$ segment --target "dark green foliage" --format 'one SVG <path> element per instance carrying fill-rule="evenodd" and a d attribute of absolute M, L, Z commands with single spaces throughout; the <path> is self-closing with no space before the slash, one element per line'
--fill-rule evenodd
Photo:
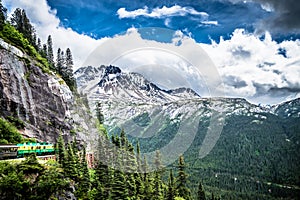
<path fill-rule="evenodd" d="M 60 134 L 58 138 L 57 145 L 58 163 L 61 164 L 63 166 L 65 166 L 66 155 L 65 144 L 61 134 Z"/>
<path fill-rule="evenodd" d="M 76 192 L 76 196 L 81 199 L 88 199 L 88 193 L 90 189 L 90 185 L 91 187 L 89 172 L 86 159 L 86 150 L 84 146 L 82 153 L 81 154 L 81 158 L 79 172 L 80 170 L 80 179 L 79 179 L 77 188 Z"/>
<path fill-rule="evenodd" d="M 153 199 L 153 180 L 152 173 L 149 172 L 149 168 L 146 158 L 144 157 L 142 165 L 143 176 L 144 186 L 144 195 L 143 193 L 144 199 Z"/>
<path fill-rule="evenodd" d="M 52 39 L 51 35 L 49 35 L 47 41 L 47 58 L 50 65 L 50 68 L 53 70 L 55 70 L 54 61 L 54 57 L 53 48 Z"/>
<path fill-rule="evenodd" d="M 137 199 L 143 199 L 144 197 L 144 192 L 145 188 L 143 179 L 142 166 L 141 160 L 140 149 L 139 142 L 137 142 L 136 153 L 136 158 L 137 170 L 135 174 L 134 174 L 136 186 L 136 193 Z"/>
<path fill-rule="evenodd" d="M 176 189 L 178 193 L 178 196 L 184 198 L 186 200 L 190 200 L 191 198 L 191 193 L 187 185 L 188 180 L 187 179 L 188 176 L 185 170 L 186 170 L 185 162 L 184 161 L 184 157 L 182 156 L 179 157 L 178 168 L 178 173 L 176 181 Z"/>
<path fill-rule="evenodd" d="M 63 52 L 59 47 L 57 51 L 56 62 L 56 69 L 58 73 L 58 74 L 62 74 L 62 70 L 64 63 L 64 54 Z"/>
<path fill-rule="evenodd" d="M 111 184 L 112 188 L 111 193 L 111 198 L 114 199 L 127 199 L 129 196 L 128 189 L 126 186 L 126 178 L 124 173 L 123 172 L 124 167 L 122 164 L 122 158 L 120 154 L 115 154 L 114 156 L 116 157 L 115 162 L 115 168 L 113 178 L 113 180 Z"/>
<path fill-rule="evenodd" d="M 8 116 L 7 119 L 10 123 L 11 123 L 18 129 L 24 129 L 26 125 L 25 124 L 23 121 L 18 118 L 12 116 Z"/>
<path fill-rule="evenodd" d="M 11 19 L 11 23 L 16 29 L 18 31 L 23 34 L 24 37 L 28 40 L 31 45 L 35 45 L 34 37 L 34 28 L 31 24 L 26 14 L 25 10 L 23 10 L 19 8 L 17 8 L 14 12 Z"/>
<path fill-rule="evenodd" d="M 63 52 L 61 53 L 60 58 L 62 61 L 63 59 L 63 63 L 60 63 L 61 67 L 61 73 L 60 73 L 63 79 L 72 91 L 75 91 L 76 89 L 76 82 L 75 78 L 73 74 L 73 59 L 71 51 L 69 48 L 67 48 L 65 58 Z"/>
<path fill-rule="evenodd" d="M 66 156 L 64 163 L 64 169 L 65 175 L 73 180 L 78 181 L 79 177 L 78 167 L 78 157 L 74 152 L 71 144 L 69 143 L 67 147 Z"/>
<path fill-rule="evenodd" d="M 98 159 L 97 157 L 98 163 L 95 170 L 95 176 L 96 174 L 94 186 L 95 191 L 94 192 L 94 196 L 98 197 L 98 199 L 108 199 L 110 195 L 111 186 L 112 178 L 112 171 L 109 167 L 108 165 L 109 159 L 108 161 L 109 155 L 108 143 L 108 139 L 106 136 L 102 136 L 99 138 L 98 149 Z"/>
<path fill-rule="evenodd" d="M 205 193 L 203 189 L 202 183 L 200 181 L 199 184 L 197 194 L 197 200 L 206 200 Z"/>
<path fill-rule="evenodd" d="M 164 198 L 163 191 L 162 174 L 163 176 L 163 167 L 161 161 L 161 156 L 159 151 L 156 151 L 156 154 L 154 162 L 155 167 L 154 176 L 154 193 L 153 195 L 154 199 L 162 199 Z"/>
<path fill-rule="evenodd" d="M 170 172 L 168 182 L 168 187 L 166 199 L 169 200 L 174 200 L 176 196 L 176 189 L 175 182 L 173 174 L 173 172 L 171 169 Z"/>
<path fill-rule="evenodd" d="M 61 194 L 69 185 L 68 181 L 64 178 L 60 168 L 56 165 L 50 165 L 44 166 L 38 163 L 35 156 L 33 154 L 24 161 L 17 165 L 6 162 L 0 162 L 0 172 L 1 176 L 0 181 L 0 199 L 16 199 L 41 200 L 48 199 L 57 195 Z"/>
<path fill-rule="evenodd" d="M 2 30 L 5 23 L 6 16 L 6 12 L 7 10 L 4 6 L 3 8 L 2 1 L 0 0 L 0 30 Z"/>
<path fill-rule="evenodd" d="M 104 116 L 102 110 L 102 106 L 100 102 L 98 102 L 96 108 L 96 116 L 98 120 L 99 123 L 102 124 L 104 123 Z"/>
<path fill-rule="evenodd" d="M 0 118 L 0 144 L 6 144 L 11 143 L 9 144 L 20 143 L 22 141 L 22 137 L 21 135 L 18 131 L 15 126 L 2 118 Z"/>
<path fill-rule="evenodd" d="M 12 26 L 11 25 L 6 23 L 0 33 L 0 37 L 10 44 L 11 44 L 19 48 L 25 52 L 30 56 L 40 63 L 40 65 L 39 65 L 43 71 L 44 72 L 49 73 L 49 64 L 47 60 L 39 54 L 35 48 L 23 35 Z"/>

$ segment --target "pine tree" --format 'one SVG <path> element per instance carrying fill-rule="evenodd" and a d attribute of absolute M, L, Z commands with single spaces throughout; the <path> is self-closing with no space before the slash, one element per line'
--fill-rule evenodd
<path fill-rule="evenodd" d="M 202 183 L 200 181 L 199 184 L 197 194 L 197 199 L 200 200 L 206 200 L 205 193 L 203 189 Z"/>
<path fill-rule="evenodd" d="M 24 37 L 28 40 L 30 44 L 34 45 L 33 36 L 35 31 L 33 26 L 31 24 L 28 18 L 24 9 L 17 8 L 12 15 L 11 22 L 11 23 L 19 32 L 23 34 Z"/>
<path fill-rule="evenodd" d="M 149 169 L 147 161 L 145 157 L 144 158 L 142 166 L 142 170 L 144 174 L 143 178 L 144 184 L 144 195 L 143 193 L 144 199 L 150 200 L 153 199 L 153 179 L 150 172 L 149 173 Z"/>
<path fill-rule="evenodd" d="M 126 181 L 125 176 L 123 172 L 123 168 L 120 154 L 115 154 L 116 157 L 115 162 L 115 168 L 114 172 L 112 185 L 111 198 L 114 199 L 127 199 L 129 196 L 128 192 L 128 188 L 126 186 Z"/>
<path fill-rule="evenodd" d="M 96 116 L 98 120 L 99 123 L 102 124 L 104 123 L 104 115 L 103 115 L 101 102 L 98 102 L 96 106 Z"/>
<path fill-rule="evenodd" d="M 177 185 L 176 189 L 178 193 L 178 195 L 186 200 L 191 200 L 191 193 L 187 186 L 187 178 L 188 176 L 185 171 L 186 165 L 185 167 L 184 158 L 182 154 L 179 158 L 178 171 L 178 175 L 176 181 L 177 179 Z"/>
<path fill-rule="evenodd" d="M 71 51 L 68 47 L 66 51 L 65 61 L 65 65 L 63 65 L 61 72 L 62 77 L 65 81 L 66 83 L 70 88 L 73 92 L 76 88 L 76 81 L 73 74 L 73 60 Z"/>
<path fill-rule="evenodd" d="M 138 196 L 137 195 L 137 191 L 135 175 L 137 172 L 137 167 L 136 156 L 134 152 L 134 148 L 133 148 L 132 144 L 129 144 L 125 143 L 125 145 L 128 145 L 127 150 L 125 149 L 123 149 L 125 155 L 124 164 L 124 171 L 126 174 L 126 183 L 128 191 L 129 196 L 134 197 Z M 128 141 L 127 137 L 125 135 L 125 141 Z M 122 137 L 121 140 L 122 142 Z"/>
<path fill-rule="evenodd" d="M 40 54 L 42 50 L 41 40 L 39 37 L 37 40 L 37 49 Z"/>
<path fill-rule="evenodd" d="M 75 155 L 74 155 L 72 147 L 70 143 L 68 143 L 67 154 L 64 168 L 65 174 L 66 176 L 71 178 L 73 180 L 77 181 L 78 179 L 78 164 L 77 166 Z"/>
<path fill-rule="evenodd" d="M 47 45 L 45 44 L 44 43 L 41 51 L 41 56 L 45 58 L 47 58 L 47 53 L 48 55 L 47 49 Z"/>
<path fill-rule="evenodd" d="M 51 35 L 49 35 L 47 41 L 47 53 L 48 51 L 47 55 L 47 59 L 49 63 L 51 68 L 54 69 L 54 59 L 53 46 L 52 39 Z"/>
<path fill-rule="evenodd" d="M 170 172 L 168 182 L 167 198 L 167 200 L 174 200 L 176 196 L 175 182 L 174 179 L 173 172 L 171 169 Z"/>
<path fill-rule="evenodd" d="M 137 171 L 134 176 L 135 177 L 136 185 L 136 193 L 137 199 L 143 199 L 144 197 L 144 181 L 142 179 L 143 177 L 141 160 L 140 149 L 139 142 L 137 142 L 136 149 L 136 157 L 137 167 Z"/>
<path fill-rule="evenodd" d="M 112 171 L 108 166 L 109 155 L 108 146 L 108 138 L 105 136 L 100 136 L 98 142 L 98 147 L 97 156 L 98 154 L 97 161 L 97 165 L 95 170 L 96 180 L 95 186 L 96 188 L 95 196 L 96 196 L 100 199 L 109 199 L 110 194 L 111 190 L 112 175 Z"/>
<path fill-rule="evenodd" d="M 153 198 L 158 200 L 163 199 L 163 191 L 162 174 L 162 169 L 161 156 L 159 151 L 157 149 L 154 163 L 155 167 L 154 178 L 154 193 L 153 196 L 155 197 Z"/>
<path fill-rule="evenodd" d="M 61 134 L 59 134 L 58 141 L 57 140 L 58 154 L 58 159 L 59 165 L 60 163 L 63 167 L 64 166 L 66 157 L 65 148 L 65 144 Z"/>
<path fill-rule="evenodd" d="M 88 199 L 88 192 L 90 189 L 90 177 L 88 168 L 87 164 L 86 155 L 86 149 L 84 146 L 83 149 L 81 156 L 80 169 L 80 180 L 78 184 L 78 187 L 76 192 L 78 197 L 81 199 Z"/>
<path fill-rule="evenodd" d="M 56 66 L 58 74 L 62 75 L 62 73 L 64 65 L 64 61 L 63 50 L 62 52 L 60 48 L 59 47 L 57 51 Z"/>
<path fill-rule="evenodd" d="M 7 10 L 2 4 L 2 1 L 0 0 L 0 30 L 2 30 L 5 23 L 6 18 L 6 14 Z"/>

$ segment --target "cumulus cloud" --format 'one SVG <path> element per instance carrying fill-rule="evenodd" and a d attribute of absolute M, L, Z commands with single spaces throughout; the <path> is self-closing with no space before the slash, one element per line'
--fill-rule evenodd
<path fill-rule="evenodd" d="M 162 86 L 171 88 L 181 86 L 190 87 L 203 96 L 215 96 L 209 92 L 210 88 L 205 88 L 205 83 L 216 89 L 222 87 L 227 96 L 247 98 L 256 103 L 276 103 L 293 98 L 300 97 L 300 40 L 277 42 L 273 40 L 270 33 L 266 32 L 263 40 L 252 34 L 246 33 L 243 29 L 238 29 L 233 32 L 231 38 L 227 40 L 221 38 L 219 43 L 213 42 L 209 44 L 198 44 L 193 40 L 185 36 L 179 30 L 174 34 L 172 43 L 161 43 L 143 39 L 136 28 L 129 29 L 126 34 L 100 40 L 96 40 L 88 36 L 76 33 L 73 29 L 60 27 L 60 21 L 56 16 L 56 12 L 48 6 L 46 0 L 39 0 L 37 4 L 36 0 L 4 0 L 4 5 L 12 10 L 17 7 L 21 7 L 26 10 L 30 19 L 34 24 L 38 34 L 44 42 L 50 33 L 53 38 L 55 47 L 65 48 L 70 47 L 74 55 L 77 66 L 89 64 L 97 66 L 104 64 L 116 64 L 129 71 L 144 72 L 145 76 Z M 203 17 L 207 15 L 191 8 L 177 7 L 172 11 L 165 7 L 167 11 L 163 12 L 163 8 L 150 11 L 146 7 L 134 14 L 123 9 L 124 13 L 118 16 L 129 17 L 145 16 L 158 18 L 170 16 L 191 14 Z M 279 8 L 271 4 L 275 10 Z M 223 83 L 217 78 L 221 76 Z M 97 46 L 99 51 L 93 51 Z M 198 47 L 205 51 L 199 51 Z M 184 10 L 179 12 L 179 8 Z M 165 22 L 169 24 L 170 20 Z"/>
<path fill-rule="evenodd" d="M 128 11 L 124 8 L 122 8 L 118 9 L 117 13 L 120 19 L 125 18 L 135 18 L 140 16 L 154 18 L 160 18 L 174 16 L 185 16 L 189 14 L 190 15 L 196 15 L 204 17 L 208 17 L 208 14 L 205 12 L 200 12 L 190 7 L 182 7 L 178 5 L 173 5 L 175 6 L 169 7 L 164 6 L 160 8 L 155 8 L 150 11 L 148 7 L 146 5 L 144 8 L 131 11 Z"/>
<path fill-rule="evenodd" d="M 200 18 L 195 20 L 199 20 L 200 23 L 206 25 L 212 25 L 216 26 L 218 25 L 218 21 L 212 21 L 208 20 L 209 14 L 205 12 L 200 12 L 191 7 L 182 7 L 178 5 L 173 5 L 175 6 L 169 7 L 164 6 L 160 8 L 155 8 L 150 11 L 148 7 L 146 5 L 144 8 L 138 9 L 132 11 L 128 11 L 124 8 L 122 8 L 118 9 L 117 14 L 118 15 L 120 19 L 126 18 L 130 18 L 134 19 L 141 16 L 143 17 L 154 18 L 159 18 L 157 19 L 165 18 L 164 22 L 165 26 L 171 28 L 171 17 L 177 16 L 181 16 L 192 15 Z"/>
<path fill-rule="evenodd" d="M 71 29 L 60 26 L 60 20 L 56 16 L 56 11 L 51 9 L 45 0 L 4 0 L 3 3 L 5 7 L 9 8 L 9 11 L 12 12 L 17 8 L 24 8 L 31 22 L 34 26 L 39 37 L 45 42 L 47 39 L 48 35 L 52 35 L 54 49 L 60 48 L 63 50 L 70 48 L 73 54 L 75 67 L 81 66 L 81 64 L 91 52 L 97 46 L 103 42 L 100 40 L 96 40 L 86 35 L 79 34 Z"/>
<path fill-rule="evenodd" d="M 265 33 L 265 39 L 262 40 L 253 34 L 246 33 L 243 29 L 238 29 L 233 32 L 231 39 L 227 40 L 221 39 L 219 43 L 212 42 L 212 44 L 201 44 L 201 45 L 213 60 L 217 67 L 223 79 L 224 87 L 227 95 L 238 97 L 245 97 L 256 103 L 262 102 L 277 103 L 286 100 L 286 98 L 294 98 L 299 96 L 300 86 L 300 55 L 295 52 L 300 52 L 300 40 L 292 41 L 285 41 L 278 43 L 274 41 L 268 32 Z M 279 53 L 280 48 L 286 52 L 285 56 Z"/>
<path fill-rule="evenodd" d="M 173 38 L 172 42 L 168 43 L 149 40 L 142 38 L 139 32 L 136 28 L 130 28 L 126 34 L 113 37 L 109 39 L 97 48 L 89 57 L 84 65 L 91 65 L 96 66 L 100 63 L 107 65 L 111 64 L 121 67 L 123 71 L 132 72 L 138 72 L 142 74 L 148 79 L 161 86 L 165 89 L 172 89 L 180 87 L 188 87 L 193 89 L 201 95 L 204 96 L 221 96 L 224 94 L 216 88 L 221 87 L 221 79 L 216 68 L 205 52 L 194 40 L 186 36 L 181 31 L 174 31 L 167 29 L 156 28 L 154 33 L 159 35 L 159 33 L 166 35 L 170 34 Z M 152 28 L 146 28 L 142 31 L 152 31 Z"/>

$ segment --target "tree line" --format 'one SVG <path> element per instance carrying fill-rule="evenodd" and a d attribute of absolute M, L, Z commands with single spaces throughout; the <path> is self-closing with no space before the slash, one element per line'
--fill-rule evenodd
<path fill-rule="evenodd" d="M 51 70 L 55 72 L 62 77 L 62 78 L 73 92 L 77 91 L 76 90 L 76 81 L 73 75 L 73 69 L 74 65 L 72 53 L 69 47 L 64 52 L 61 48 L 57 48 L 56 59 L 55 61 L 53 46 L 52 36 L 50 34 L 48 37 L 46 43 L 42 44 L 41 39 L 37 35 L 34 26 L 30 22 L 24 9 L 16 8 L 11 17 L 8 21 L 6 14 L 7 9 L 3 6 L 0 0 L 0 34 L 2 38 L 7 39 L 11 43 L 19 47 L 29 54 L 29 55 L 33 56 L 39 60 L 45 59 L 46 62 L 41 63 L 45 65 Z"/>

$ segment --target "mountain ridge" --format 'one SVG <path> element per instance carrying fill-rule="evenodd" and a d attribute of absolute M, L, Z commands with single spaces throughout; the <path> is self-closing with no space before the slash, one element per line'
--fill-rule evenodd
<path fill-rule="evenodd" d="M 248 199 L 295 198 L 300 192 L 296 187 L 287 188 L 281 185 L 300 185 L 300 178 L 300 159 L 299 154 L 300 134 L 300 98 L 272 106 L 265 106 L 253 104 L 242 98 L 229 98 L 219 97 L 205 98 L 197 96 L 193 98 L 178 97 L 174 98 L 171 93 L 172 98 L 161 99 L 154 95 L 156 101 L 150 101 L 143 87 L 139 97 L 132 98 L 133 90 L 138 90 L 141 86 L 136 84 L 143 83 L 135 73 L 128 74 L 116 73 L 103 82 L 101 70 L 105 70 L 105 65 L 97 68 L 87 67 L 90 74 L 84 74 L 85 69 L 80 69 L 80 73 L 74 72 L 78 81 L 79 91 L 86 92 L 90 101 L 91 107 L 95 109 L 95 103 L 101 102 L 101 111 L 104 115 L 104 123 L 111 135 L 120 132 L 120 129 L 124 129 L 130 139 L 135 145 L 139 141 L 141 148 L 141 153 L 146 155 L 157 150 L 161 150 L 162 157 L 168 167 L 172 168 L 172 164 L 168 162 L 178 151 L 184 155 L 190 171 L 192 182 L 197 182 L 196 177 L 201 177 L 206 188 L 211 192 L 223 191 L 223 195 L 228 199 Z M 207 151 L 204 157 L 199 157 L 202 147 L 206 147 Z M 127 94 L 122 97 L 118 91 L 122 91 L 124 87 Z M 248 191 L 248 194 L 240 194 L 235 191 Z M 209 139 L 213 139 L 210 145 L 205 145 Z M 170 145 L 172 150 L 164 153 L 164 149 L 170 149 Z M 118 79 L 116 75 L 126 77 Z M 216 128 L 217 132 L 209 132 Z M 157 92 L 153 86 L 154 89 L 148 91 Z"/>

